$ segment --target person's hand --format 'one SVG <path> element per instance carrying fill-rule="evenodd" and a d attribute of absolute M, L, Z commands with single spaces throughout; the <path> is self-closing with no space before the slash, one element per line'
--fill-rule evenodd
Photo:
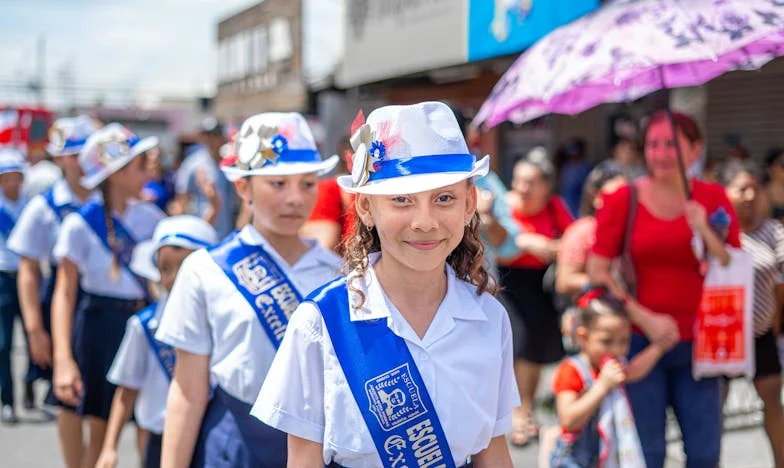
<path fill-rule="evenodd" d="M 654 342 L 666 352 L 673 348 L 680 340 L 680 335 L 677 323 L 673 317 L 669 315 L 658 313 L 652 313 L 647 322 L 644 332 L 652 342 Z"/>
<path fill-rule="evenodd" d="M 97 462 L 94 468 L 115 468 L 117 465 L 117 454 L 115 450 L 111 450 L 103 449 L 100 454 Z"/>
<path fill-rule="evenodd" d="M 30 360 L 37 365 L 43 368 L 48 368 L 52 366 L 52 348 L 51 337 L 43 328 L 30 331 L 27 335 L 30 354 Z"/>
<path fill-rule="evenodd" d="M 521 252 L 533 255 L 546 262 L 552 261 L 553 253 L 550 244 L 552 240 L 545 236 L 539 234 L 527 233 L 522 233 L 516 237 L 516 244 Z"/>
<path fill-rule="evenodd" d="M 616 388 L 624 383 L 626 379 L 626 374 L 624 369 L 617 359 L 607 359 L 600 371 L 598 378 L 598 382 L 608 391 Z"/>
<path fill-rule="evenodd" d="M 73 406 L 78 406 L 83 394 L 83 384 L 80 372 L 74 360 L 70 358 L 55 363 L 53 378 L 53 383 L 55 395 L 61 402 Z"/>
<path fill-rule="evenodd" d="M 479 215 L 483 216 L 491 213 L 493 205 L 495 198 L 492 192 L 485 190 L 477 189 L 477 205 L 476 210 Z"/>
<path fill-rule="evenodd" d="M 694 232 L 700 233 L 704 232 L 709 227 L 706 209 L 702 204 L 693 200 L 686 201 L 685 214 L 686 218 L 689 225 Z"/>
<path fill-rule="evenodd" d="M 215 182 L 208 177 L 203 169 L 199 168 L 195 173 L 195 181 L 199 189 L 207 199 L 212 207 L 216 208 L 220 208 L 220 198 L 216 189 Z"/>

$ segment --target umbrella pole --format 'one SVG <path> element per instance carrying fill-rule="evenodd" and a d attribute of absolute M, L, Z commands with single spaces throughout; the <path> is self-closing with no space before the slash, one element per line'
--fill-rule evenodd
<path fill-rule="evenodd" d="M 674 144 L 676 151 L 680 174 L 683 182 L 685 194 L 687 199 L 691 199 L 691 189 L 683 156 L 683 152 L 679 142 L 677 125 L 668 99 L 665 109 L 672 131 Z M 658 68 L 662 89 L 668 89 L 665 80 L 664 72 L 662 66 L 659 66 Z"/>

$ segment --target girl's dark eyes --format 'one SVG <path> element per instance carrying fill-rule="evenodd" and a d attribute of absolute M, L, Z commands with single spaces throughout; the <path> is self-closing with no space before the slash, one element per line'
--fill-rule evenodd
<path fill-rule="evenodd" d="M 448 202 L 455 199 L 455 197 L 453 195 L 449 194 L 443 194 L 439 196 L 438 195 L 437 200 L 438 202 L 442 202 L 443 203 Z"/>

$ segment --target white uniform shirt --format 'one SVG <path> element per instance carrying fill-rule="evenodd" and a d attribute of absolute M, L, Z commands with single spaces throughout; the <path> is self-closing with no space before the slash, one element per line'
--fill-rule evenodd
<path fill-rule="evenodd" d="M 432 400 L 457 466 L 464 464 L 469 457 L 487 448 L 491 438 L 505 434 L 511 427 L 512 409 L 520 404 L 513 369 L 512 333 L 507 313 L 501 304 L 489 294 L 476 295 L 475 287 L 456 278 L 452 269 L 448 268 L 447 293 L 423 339 L 419 338 L 408 323 L 390 301 L 379 284 L 373 269 L 369 268 L 363 281 L 355 281 L 353 285 L 366 293 L 366 302 L 361 310 L 351 310 L 351 321 L 385 319 L 390 329 L 405 340 Z M 323 444 L 324 464 L 334 461 L 344 466 L 368 468 L 381 466 L 381 460 L 337 358 L 320 312 L 313 303 L 303 303 L 293 314 L 278 353 L 251 413 L 265 423 L 295 436 Z M 375 263 L 380 255 L 373 254 L 370 263 Z M 356 300 L 355 293 L 349 292 L 351 302 Z"/>
<path fill-rule="evenodd" d="M 10 249 L 8 242 L 10 238 L 0 235 L 0 271 L 9 272 L 16 272 L 18 268 L 20 257 Z M 28 200 L 22 196 L 15 202 L 0 195 L 0 206 L 17 222 Z"/>
<path fill-rule="evenodd" d="M 67 258 L 78 266 L 82 289 L 88 293 L 121 299 L 136 300 L 145 298 L 145 292 L 138 282 L 126 268 L 121 268 L 120 276 L 117 281 L 113 281 L 111 272 L 112 256 L 108 249 L 79 213 L 72 213 L 64 219 L 53 252 L 56 261 L 60 262 L 63 258 Z M 152 203 L 133 200 L 128 203 L 126 210 L 120 220 L 137 243 L 151 238 L 156 224 L 166 215 Z"/>
<path fill-rule="evenodd" d="M 136 314 L 127 321 L 126 332 L 107 376 L 107 380 L 113 384 L 139 391 L 135 405 L 134 414 L 139 427 L 160 435 L 163 431 L 167 396 L 170 382 L 149 342 L 142 324 Z M 155 316 L 151 321 L 159 321 L 166 302 L 163 298 L 157 305 Z M 155 323 L 150 324 L 155 328 Z"/>
<path fill-rule="evenodd" d="M 185 259 L 180 269 L 169 297 L 168 304 L 156 336 L 161 341 L 190 353 L 210 356 L 211 380 L 232 396 L 250 404 L 255 401 L 275 354 L 275 348 L 263 328 L 254 310 L 205 249 L 195 252 Z M 287 264 L 254 227 L 248 225 L 239 233 L 241 240 L 248 245 L 262 245 L 294 284 L 303 297 L 318 287 L 338 277 L 342 259 L 311 241 L 313 247 L 292 266 Z"/>
<path fill-rule="evenodd" d="M 61 222 L 54 211 L 49 205 L 43 195 L 37 195 L 30 201 L 22 212 L 9 239 L 9 248 L 19 255 L 41 261 L 47 260 L 52 257 L 52 253 L 60 227 Z M 53 187 L 54 202 L 58 205 L 69 203 L 77 208 L 81 206 L 81 201 L 72 191 L 64 179 L 60 179 Z M 95 193 L 88 199 L 93 200 L 99 200 L 101 196 Z"/>

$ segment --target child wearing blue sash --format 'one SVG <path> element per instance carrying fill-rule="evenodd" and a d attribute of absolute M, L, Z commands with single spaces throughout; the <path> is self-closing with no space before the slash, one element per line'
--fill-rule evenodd
<path fill-rule="evenodd" d="M 512 463 L 504 435 L 511 428 L 512 409 L 520 404 L 513 372 L 512 334 L 507 312 L 493 296 L 495 283 L 484 268 L 473 180 L 488 173 L 489 157 L 478 161 L 470 154 L 452 110 L 442 103 L 427 102 L 409 106 L 386 106 L 372 112 L 366 122 L 355 120 L 351 141 L 354 152 L 351 175 L 337 178 L 342 189 L 356 194 L 358 222 L 345 250 L 350 273 L 312 293 L 292 316 L 284 339 L 251 413 L 264 422 L 288 434 L 289 467 L 474 467 L 512 468 Z"/>
<path fill-rule="evenodd" d="M 55 282 L 56 264 L 53 260 L 52 253 L 58 232 L 65 216 L 77 210 L 90 196 L 91 192 L 79 184 L 79 179 L 83 175 L 77 156 L 87 139 L 96 129 L 96 124 L 87 116 L 56 120 L 50 131 L 47 151 L 64 175 L 48 191 L 33 198 L 22 212 L 8 241 L 9 248 L 21 257 L 17 279 L 20 305 L 32 363 L 26 377 L 25 406 L 31 409 L 34 405 L 33 381 L 43 379 L 51 382 L 52 372 L 51 319 L 50 311 Z M 73 408 L 58 403 L 51 387 L 45 403 L 61 407 L 57 417 L 58 431 L 67 467 L 79 466 L 82 449 L 82 421 Z"/>
<path fill-rule="evenodd" d="M 18 422 L 14 405 L 14 384 L 12 376 L 11 353 L 13 346 L 13 329 L 16 317 L 20 314 L 16 282 L 19 257 L 8 247 L 8 239 L 26 202 L 21 192 L 24 176 L 25 163 L 23 154 L 15 149 L 9 147 L 0 149 L 0 341 L 0 400 L 2 404 L 0 411 L 0 423 L 11 424 Z"/>
<path fill-rule="evenodd" d="M 88 190 L 100 189 L 103 201 L 86 204 L 63 220 L 54 248 L 54 258 L 59 263 L 52 306 L 53 380 L 55 395 L 63 403 L 74 406 L 78 414 L 87 419 L 90 431 L 89 442 L 81 461 L 82 466 L 94 466 L 101 449 L 115 387 L 105 379 L 122 339 L 127 320 L 149 301 L 149 291 L 145 281 L 129 270 L 129 264 L 135 244 L 150 238 L 156 225 L 165 215 L 153 204 L 137 200 L 147 177 L 144 152 L 155 146 L 158 140 L 154 137 L 141 139 L 120 124 L 109 124 L 91 135 L 80 152 L 78 160 L 84 174 L 79 183 Z M 83 293 L 77 305 L 77 296 L 80 286 Z"/>
<path fill-rule="evenodd" d="M 260 422 L 249 414 L 286 328 L 288 318 L 304 296 L 322 284 L 339 276 L 340 258 L 319 246 L 315 240 L 301 238 L 298 233 L 313 209 L 317 196 L 318 176 L 332 170 L 338 161 L 337 155 L 323 161 L 305 119 L 297 113 L 263 113 L 245 120 L 236 138 L 233 154 L 226 157 L 220 166 L 252 213 L 252 223 L 230 235 L 213 248 L 195 252 L 184 261 L 169 297 L 156 337 L 176 349 L 176 369 L 168 397 L 163 440 L 162 467 L 212 467 L 216 466 L 278 468 L 286 465 L 286 435 Z"/>
<path fill-rule="evenodd" d="M 138 426 L 149 432 L 142 464 L 144 468 L 159 468 L 161 445 L 167 394 L 174 368 L 174 350 L 169 346 L 157 341 L 154 336 L 167 300 L 166 295 L 171 289 L 182 261 L 195 250 L 211 246 L 218 241 L 216 230 L 205 221 L 195 216 L 181 215 L 162 220 L 156 228 L 152 240 L 141 243 L 134 250 L 131 266 L 132 271 L 154 283 L 159 284 L 163 294 L 157 303 L 150 305 L 128 320 L 125 335 L 108 375 L 108 380 L 118 386 L 115 393 L 103 446 L 96 468 L 114 468 L 117 464 L 117 446 L 122 429 L 133 413 Z"/>

